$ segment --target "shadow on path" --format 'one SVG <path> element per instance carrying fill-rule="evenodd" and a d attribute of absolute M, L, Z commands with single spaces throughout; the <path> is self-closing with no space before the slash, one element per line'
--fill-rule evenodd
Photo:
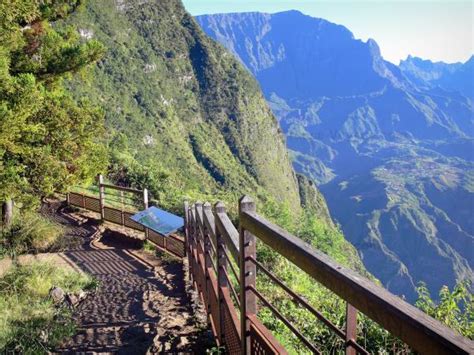
<path fill-rule="evenodd" d="M 95 277 L 99 283 L 97 291 L 92 293 L 74 309 L 74 317 L 77 322 L 77 333 L 55 350 L 57 353 L 100 352 L 127 354 L 161 353 L 203 353 L 209 342 L 208 333 L 205 329 L 206 324 L 195 315 L 195 310 L 186 290 L 185 276 L 182 262 L 166 263 L 155 257 L 152 265 L 140 258 L 142 242 L 129 237 L 125 234 L 107 230 L 97 244 L 106 249 L 101 249 L 91 246 L 92 234 L 97 232 L 97 222 L 88 220 L 84 223 L 77 223 L 76 219 L 68 215 L 67 210 L 60 210 L 56 215 L 57 222 L 68 226 L 68 232 L 75 238 L 81 238 L 83 244 L 64 252 L 64 257 L 71 265 Z"/>

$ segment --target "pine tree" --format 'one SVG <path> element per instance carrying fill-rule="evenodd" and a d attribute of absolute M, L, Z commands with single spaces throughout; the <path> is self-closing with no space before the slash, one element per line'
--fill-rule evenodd
<path fill-rule="evenodd" d="M 73 28 L 61 31 L 55 29 L 51 22 L 67 16 L 81 5 L 81 0 L 9 0 L 0 2 L 0 200 L 3 206 L 3 223 L 9 225 L 12 215 L 12 201 L 30 205 L 41 198 L 85 179 L 89 179 L 105 165 L 105 150 L 99 142 L 103 126 L 103 114 L 85 101 L 77 102 L 66 91 L 63 84 L 64 78 L 81 70 L 101 58 L 104 52 L 103 46 L 95 40 L 84 42 Z"/>

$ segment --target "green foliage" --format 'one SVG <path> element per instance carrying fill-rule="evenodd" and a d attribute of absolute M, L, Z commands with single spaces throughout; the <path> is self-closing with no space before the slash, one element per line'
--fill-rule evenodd
<path fill-rule="evenodd" d="M 67 271 L 49 264 L 35 262 L 24 266 L 13 266 L 0 280 L 0 352 L 5 353 L 40 354 L 45 354 L 52 350 L 63 339 L 74 334 L 74 324 L 69 310 L 62 306 L 56 307 L 48 296 L 49 290 L 54 286 L 60 287 L 66 292 L 74 292 L 94 286 L 94 282 L 90 277 L 71 271 Z"/>
<path fill-rule="evenodd" d="M 42 216 L 38 213 L 29 211 L 23 211 L 15 216 L 12 226 L 7 229 L 3 229 L 0 235 L 0 257 L 7 255 L 14 257 L 17 255 L 27 253 L 35 253 L 49 251 L 53 246 L 57 245 L 64 234 L 63 227 Z"/>
<path fill-rule="evenodd" d="M 46 20 L 64 17 L 78 6 L 80 1 L 49 0 L 40 2 L 21 0 L 0 3 L 0 201 L 11 199 L 21 202 L 48 195 L 55 191 L 60 191 L 80 181 L 89 179 L 104 167 L 105 149 L 98 143 L 102 132 L 102 113 L 86 100 L 74 101 L 64 89 L 62 83 L 64 77 L 80 70 L 89 64 L 98 60 L 104 52 L 102 45 L 95 41 L 81 42 L 78 35 L 70 29 L 56 30 Z"/>
<path fill-rule="evenodd" d="M 466 337 L 474 340 L 474 299 L 473 295 L 470 291 L 468 282 L 461 282 L 456 285 L 451 292 L 447 286 L 442 287 L 439 293 L 439 301 L 437 302 L 432 299 L 427 287 L 425 283 L 420 283 L 417 289 L 418 295 L 418 299 L 415 305 L 429 315 L 450 327 Z"/>
<path fill-rule="evenodd" d="M 161 207 L 181 212 L 184 198 L 214 201 L 220 199 L 226 201 L 230 210 L 236 211 L 236 202 L 242 194 L 250 194 L 260 201 L 271 195 L 276 202 L 289 204 L 291 213 L 300 213 L 297 183 L 292 171 L 283 140 L 275 119 L 268 108 L 256 82 L 240 64 L 221 47 L 206 37 L 190 15 L 186 13 L 181 4 L 172 2 L 146 3 L 139 6 L 133 2 L 122 6 L 111 0 L 89 2 L 85 11 L 74 14 L 67 23 L 91 33 L 98 40 L 108 45 L 108 52 L 85 85 L 76 78 L 68 83 L 78 97 L 87 96 L 96 104 L 104 107 L 106 115 L 107 139 L 110 155 L 109 177 L 112 181 L 150 190 L 153 198 Z"/>
<path fill-rule="evenodd" d="M 344 353 L 344 342 L 338 337 L 331 330 L 308 311 L 295 302 L 279 287 L 272 282 L 262 273 L 257 276 L 257 287 L 274 306 L 289 320 L 319 349 L 326 354 Z M 266 265 L 277 274 L 280 280 L 301 296 L 327 319 L 342 330 L 345 326 L 345 315 L 346 303 L 341 299 L 285 259 L 277 259 Z M 395 353 L 408 353 L 407 347 L 367 317 L 359 315 L 358 322 L 358 343 L 367 348 L 370 353 L 382 354 Z M 305 345 L 280 321 L 275 317 L 269 309 L 262 305 L 259 309 L 259 317 L 268 328 L 286 348 L 290 354 L 310 354 Z"/>

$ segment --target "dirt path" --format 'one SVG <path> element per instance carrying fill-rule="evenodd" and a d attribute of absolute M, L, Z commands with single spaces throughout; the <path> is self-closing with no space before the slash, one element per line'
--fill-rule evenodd
<path fill-rule="evenodd" d="M 159 353 L 202 353 L 211 346 L 208 332 L 206 328 L 205 315 L 187 291 L 183 266 L 180 261 L 171 261 L 167 258 L 159 258 L 140 250 L 142 242 L 117 231 L 107 230 L 101 234 L 97 221 L 80 214 L 53 208 L 49 213 L 55 220 L 68 228 L 69 249 L 62 253 L 69 263 L 83 271 L 92 275 L 100 282 L 98 290 L 87 298 L 74 309 L 74 316 L 78 325 L 77 332 L 73 338 L 66 341 L 57 349 L 57 353 L 109 353 L 132 354 Z"/>

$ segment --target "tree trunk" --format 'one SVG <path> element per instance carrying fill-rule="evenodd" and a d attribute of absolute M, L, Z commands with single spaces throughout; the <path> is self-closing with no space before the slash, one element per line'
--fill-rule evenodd
<path fill-rule="evenodd" d="M 11 199 L 7 199 L 9 200 L 4 201 L 2 205 L 2 220 L 3 226 L 4 228 L 8 228 L 10 227 L 12 223 L 13 213 L 13 200 Z"/>

